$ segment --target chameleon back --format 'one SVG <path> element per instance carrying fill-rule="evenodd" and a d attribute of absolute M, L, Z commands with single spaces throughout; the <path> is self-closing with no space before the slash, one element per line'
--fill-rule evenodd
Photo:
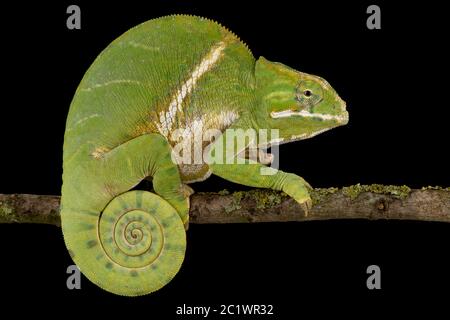
<path fill-rule="evenodd" d="M 217 23 L 207 19 L 194 16 L 174 15 L 148 21 L 131 29 L 115 40 L 97 57 L 84 76 L 74 96 L 67 119 L 64 149 L 64 160 L 71 158 L 83 149 L 82 160 L 93 155 L 97 157 L 126 141 L 150 132 L 159 132 L 170 140 L 170 131 L 192 121 L 203 114 L 207 110 L 212 113 L 211 117 L 223 110 L 238 110 L 249 105 L 253 98 L 251 89 L 254 85 L 254 67 L 255 61 L 249 49 L 232 33 Z M 191 90 L 183 86 L 191 83 Z M 167 114 L 175 108 L 176 113 Z"/>

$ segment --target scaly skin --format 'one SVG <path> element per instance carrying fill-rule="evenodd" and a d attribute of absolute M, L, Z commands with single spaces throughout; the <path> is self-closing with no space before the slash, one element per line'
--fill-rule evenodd
<path fill-rule="evenodd" d="M 246 46 L 233 34 L 215 22 L 199 17 L 177 15 L 151 20 L 130 30 L 111 43 L 99 56 L 86 73 L 76 92 L 68 115 L 64 144 L 64 160 L 61 208 L 62 228 L 66 244 L 73 259 L 80 269 L 90 280 L 106 290 L 121 295 L 133 296 L 146 294 L 159 289 L 169 282 L 181 267 L 186 245 L 184 226 L 188 226 L 189 190 L 184 183 L 204 180 L 212 173 L 234 182 L 256 187 L 271 188 L 284 191 L 307 208 L 310 203 L 308 192 L 309 185 L 300 177 L 271 168 L 273 175 L 261 175 L 261 168 L 270 162 L 270 157 L 261 150 L 272 144 L 302 139 L 345 123 L 347 119 L 345 104 L 323 79 L 295 71 L 281 64 L 270 62 L 261 57 L 256 61 Z M 180 140 L 176 133 L 180 131 L 189 134 L 203 133 L 209 129 L 216 129 L 220 133 L 228 129 L 278 129 L 282 140 L 263 143 L 259 141 L 248 141 L 243 148 L 260 148 L 261 161 L 246 160 L 246 164 L 221 164 L 207 161 L 220 143 L 226 142 L 225 135 L 218 135 L 214 143 L 197 138 L 183 141 L 189 146 L 197 142 L 209 151 L 199 164 L 183 163 L 172 155 Z M 142 179 L 151 178 L 155 192 L 131 191 Z M 239 157 L 239 152 L 233 151 L 233 157 Z"/>

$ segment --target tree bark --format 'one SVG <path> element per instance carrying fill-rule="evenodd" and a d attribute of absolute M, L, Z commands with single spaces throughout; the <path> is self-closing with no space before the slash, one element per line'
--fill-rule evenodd
<path fill-rule="evenodd" d="M 261 189 L 233 192 L 224 191 L 217 193 L 198 193 L 191 196 L 190 223 L 238 223 L 300 221 L 336 219 L 397 219 L 450 222 L 450 188 L 429 187 L 420 189 L 410 189 L 405 186 L 357 185 L 338 189 L 338 188 L 315 189 L 311 191 L 313 206 L 307 215 L 296 202 L 283 193 L 270 190 Z M 59 196 L 45 195 L 13 194 L 0 194 L 0 223 L 40 223 L 60 226 L 59 207 Z"/>

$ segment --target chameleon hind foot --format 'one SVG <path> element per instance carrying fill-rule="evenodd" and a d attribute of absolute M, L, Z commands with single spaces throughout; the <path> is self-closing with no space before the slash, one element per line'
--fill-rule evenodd
<path fill-rule="evenodd" d="M 181 186 L 182 192 L 183 195 L 188 198 L 195 192 L 190 186 L 186 184 L 182 184 Z"/>
<path fill-rule="evenodd" d="M 190 203 L 190 197 L 195 191 L 188 185 L 183 183 L 181 186 L 181 192 L 188 202 L 188 207 L 190 206 L 189 201 Z M 184 222 L 184 227 L 186 231 L 189 229 L 189 216 Z"/>

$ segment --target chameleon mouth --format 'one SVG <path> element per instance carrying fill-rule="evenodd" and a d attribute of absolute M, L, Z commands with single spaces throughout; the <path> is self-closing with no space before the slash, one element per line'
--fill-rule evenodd
<path fill-rule="evenodd" d="M 270 114 L 270 116 L 275 119 L 279 118 L 294 117 L 298 116 L 306 118 L 317 118 L 321 120 L 333 120 L 338 122 L 344 124 L 348 123 L 348 112 L 344 111 L 342 115 L 333 115 L 317 113 L 312 113 L 305 110 L 297 111 L 293 111 L 295 110 L 287 109 L 289 110 L 277 111 L 279 112 L 273 111 Z"/>

